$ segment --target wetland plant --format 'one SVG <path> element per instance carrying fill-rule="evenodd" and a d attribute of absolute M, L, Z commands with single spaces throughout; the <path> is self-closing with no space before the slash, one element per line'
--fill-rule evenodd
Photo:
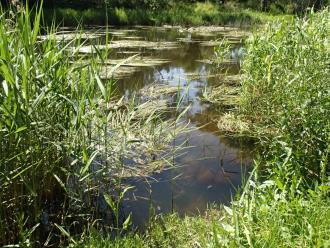
<path fill-rule="evenodd" d="M 83 43 L 78 36 L 70 41 L 59 41 L 56 36 L 54 27 L 42 29 L 42 9 L 38 9 L 32 18 L 29 6 L 10 15 L 10 11 L 0 10 L 0 189 L 0 245 L 45 246 L 60 242 L 64 245 L 69 241 L 74 243 L 74 234 L 85 230 L 84 226 L 96 227 L 97 212 L 101 207 L 97 200 L 99 196 L 111 194 L 116 177 L 132 175 L 138 169 L 148 172 L 148 165 L 130 170 L 124 161 L 138 157 L 142 154 L 146 157 L 153 157 L 169 143 L 176 133 L 177 120 L 164 120 L 161 112 L 156 110 L 146 114 L 143 105 L 137 105 L 134 100 L 125 102 L 115 94 L 113 81 L 101 81 L 99 74 L 103 55 L 100 51 L 87 57 L 78 55 L 79 48 Z M 160 158 L 164 164 L 169 160 Z M 39 36 L 46 33 L 46 39 Z M 115 227 L 119 226 L 117 217 Z"/>
<path fill-rule="evenodd" d="M 304 18 L 288 21 L 277 22 L 268 25 L 261 34 L 250 37 L 247 43 L 247 53 L 244 58 L 242 69 L 243 75 L 240 112 L 249 118 L 250 122 L 260 129 L 272 130 L 272 137 L 267 155 L 267 160 L 274 160 L 269 167 L 273 174 L 285 185 L 293 185 L 298 186 L 300 183 L 311 186 L 317 181 L 321 182 L 327 179 L 330 172 L 329 168 L 330 110 L 330 47 L 329 43 L 330 25 L 329 8 L 319 13 L 311 13 Z"/>

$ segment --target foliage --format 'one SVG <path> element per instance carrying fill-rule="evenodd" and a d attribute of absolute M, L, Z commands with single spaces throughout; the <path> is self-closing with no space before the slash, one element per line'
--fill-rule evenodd
<path fill-rule="evenodd" d="M 158 218 L 151 222 L 146 234 L 126 238 L 144 247 L 329 247 L 330 218 L 329 199 L 329 107 L 330 101 L 329 88 L 329 11 L 325 10 L 319 14 L 312 13 L 306 18 L 270 24 L 262 31 L 254 35 L 247 43 L 247 51 L 243 63 L 243 72 L 241 112 L 244 116 L 248 116 L 256 128 L 273 130 L 264 143 L 268 147 L 262 156 L 239 198 L 234 200 L 231 207 L 213 207 L 203 216 L 179 218 L 176 214 Z M 98 247 L 98 241 L 91 238 L 89 245 Z M 111 245 L 113 240 L 109 238 L 101 241 Z M 266 163 L 268 170 L 263 172 Z"/>
<path fill-rule="evenodd" d="M 272 20 L 279 17 L 250 10 L 239 8 L 232 10 L 233 9 L 220 8 L 216 5 L 209 2 L 203 3 L 199 3 L 187 4 L 178 2 L 166 8 L 162 8 L 157 10 L 152 9 L 134 8 L 115 7 L 108 10 L 108 24 L 115 25 L 161 25 L 165 24 L 178 25 L 234 25 L 238 26 L 254 24 L 258 24 Z M 56 24 L 61 24 L 67 26 L 76 26 L 81 24 L 90 25 L 104 25 L 106 21 L 106 13 L 103 9 L 91 8 L 84 9 L 55 7 L 54 9 L 45 9 L 45 19 L 49 24 L 55 19 Z"/>
<path fill-rule="evenodd" d="M 228 40 L 224 38 L 224 39 L 221 40 L 218 46 L 215 47 L 214 52 L 215 57 L 214 62 L 219 66 L 223 61 L 228 60 L 229 57 L 230 59 L 231 45 Z"/>
<path fill-rule="evenodd" d="M 197 15 L 201 16 L 202 19 L 206 21 L 209 21 L 213 19 L 215 17 L 213 16 L 219 15 L 219 11 L 217 7 L 213 4 L 212 3 L 207 1 L 203 3 L 197 2 L 195 6 L 194 11 L 196 14 Z"/>
<path fill-rule="evenodd" d="M 94 9 L 98 9 L 111 8 L 109 9 L 122 8 L 131 10 L 134 9 L 142 9 L 146 11 L 161 11 L 169 9 L 176 5 L 202 5 L 203 12 L 207 11 L 206 15 L 212 15 L 211 13 L 215 11 L 219 8 L 230 9 L 234 10 L 238 8 L 245 9 L 251 9 L 257 11 L 262 11 L 269 12 L 273 14 L 304 14 L 308 9 L 312 8 L 319 10 L 328 5 L 329 5 L 329 0 L 254 0 L 179 0 L 176 1 L 172 0 L 83 0 L 79 1 L 61 0 L 53 0 L 49 1 L 44 1 L 44 6 L 49 9 L 60 8 L 70 8 L 79 10 Z M 1 0 L 1 4 L 9 5 L 15 2 L 20 2 L 17 0 L 13 1 L 11 0 Z M 42 1 L 40 0 L 19 1 L 22 3 L 28 2 L 32 6 Z M 212 6 L 216 6 L 216 8 L 209 8 Z"/>
<path fill-rule="evenodd" d="M 12 17 L 10 12 L 0 12 L 0 139 L 1 143 L 0 158 L 0 243 L 28 246 L 49 244 L 54 236 L 63 236 L 63 245 L 98 247 L 235 247 L 243 246 L 266 247 L 321 247 L 329 245 L 329 150 L 330 131 L 329 60 L 329 10 L 311 14 L 305 18 L 268 25 L 263 32 L 252 37 L 247 43 L 247 52 L 243 64 L 244 80 L 242 84 L 241 111 L 257 128 L 274 130 L 266 143 L 267 148 L 261 161 L 269 168 L 262 179 L 256 177 L 249 181 L 239 200 L 233 203 L 232 208 L 224 207 L 211 209 L 205 216 L 180 218 L 176 215 L 156 216 L 144 235 L 130 234 L 125 237 L 103 237 L 99 234 L 83 236 L 80 242 L 73 234 L 79 232 L 73 223 L 87 223 L 89 233 L 93 233 L 93 215 L 83 215 L 85 208 L 94 213 L 98 210 L 92 205 L 85 204 L 84 197 L 92 201 L 101 194 L 115 213 L 115 228 L 119 228 L 119 202 L 97 187 L 98 180 L 104 180 L 106 187 L 114 186 L 106 178 L 123 172 L 123 159 L 130 155 L 131 150 L 138 151 L 140 143 L 149 149 L 160 149 L 160 143 L 168 141 L 173 127 L 161 120 L 159 112 L 145 116 L 134 103 L 124 104 L 115 98 L 112 82 L 103 83 L 99 76 L 99 64 L 104 55 L 99 51 L 89 59 L 89 63 L 79 63 L 83 59 L 77 55 L 82 40 L 78 38 L 66 43 L 57 41 L 54 35 L 55 29 L 45 30 L 49 35 L 49 39 L 39 40 L 41 12 L 37 12 L 31 26 L 29 10 L 25 8 Z M 198 24 L 235 19 L 237 15 L 210 9 L 211 2 L 173 6 L 169 13 L 149 11 L 145 20 L 155 23 L 189 23 Z M 113 13 L 119 23 L 131 23 L 132 17 L 142 16 L 143 12 L 133 9 L 128 10 L 118 7 Z M 69 15 L 75 23 L 80 21 L 81 13 L 71 9 Z M 33 236 L 42 237 L 41 230 L 49 230 L 37 245 Z M 120 183 L 116 184 L 119 200 L 124 196 Z M 87 10 L 84 15 L 92 19 L 97 10 Z M 54 201 L 60 207 L 59 211 L 52 209 Z M 271 180 L 259 182 L 269 175 Z M 82 219 L 74 219 L 77 212 Z"/>
<path fill-rule="evenodd" d="M 245 57 L 242 70 L 245 77 L 242 83 L 242 93 L 241 112 L 249 116 L 253 123 L 261 128 L 270 128 L 275 130 L 275 136 L 272 141 L 267 158 L 270 162 L 269 167 L 280 179 L 283 183 L 303 180 L 307 182 L 312 182 L 316 179 L 323 180 L 329 175 L 329 142 L 330 126 L 329 122 L 330 114 L 330 73 L 329 69 L 330 51 L 329 41 L 330 27 L 330 18 L 328 9 L 319 14 L 312 13 L 308 17 L 290 22 L 284 22 L 268 25 L 262 35 L 258 34 L 250 38 L 247 44 L 247 53 Z"/>
<path fill-rule="evenodd" d="M 144 108 L 148 102 L 139 105 L 137 99 L 124 100 L 115 94 L 113 81 L 101 81 L 100 76 L 102 62 L 108 56 L 108 48 L 87 57 L 77 53 L 83 44 L 79 32 L 69 41 L 56 39 L 56 29 L 51 27 L 42 30 L 41 25 L 42 10 L 38 9 L 32 21 L 30 11 L 27 7 L 16 12 L 1 10 L 0 19 L 0 155 L 0 245 L 19 245 L 23 246 L 48 245 L 61 240 L 65 246 L 67 240 L 74 241 L 74 234 L 82 232 L 83 227 L 93 224 L 97 215 L 104 208 L 110 215 L 110 220 L 107 224 L 111 229 L 122 227 L 127 228 L 130 219 L 120 224 L 118 209 L 124 193 L 122 185 L 117 179 L 131 174 L 124 162 L 143 155 L 147 158 L 161 151 L 164 156 L 166 146 L 173 138 L 179 126 L 176 120 L 164 120 L 162 116 L 166 110 L 157 108 L 146 113 Z M 98 197 L 105 195 L 111 206 L 101 207 Z M 111 209 L 115 214 L 115 221 L 111 213 Z M 116 70 L 117 64 L 109 72 Z M 148 166 L 144 165 L 144 170 L 148 170 Z M 133 170 L 137 173 L 137 165 Z"/>
<path fill-rule="evenodd" d="M 300 247 L 304 248 L 311 247 L 326 247 L 330 242 L 328 234 L 330 230 L 330 203 L 329 198 L 325 197 L 317 191 L 310 191 L 309 196 L 288 199 L 286 195 L 277 191 L 274 182 L 268 181 L 263 184 L 251 184 L 250 192 L 242 196 L 240 200 L 236 201 L 232 207 L 218 207 L 212 206 L 204 215 L 191 217 L 180 217 L 176 214 L 164 216 L 158 216 L 150 225 L 145 234 L 129 235 L 119 239 L 113 239 L 95 234 L 82 240 L 76 247 L 155 247 L 223 247 Z"/>
<path fill-rule="evenodd" d="M 40 33 L 40 10 L 36 16 L 32 27 L 30 23 L 29 9 L 26 9 L 16 14 L 15 18 L 6 19 L 7 13 L 2 13 L 0 19 L 0 76 L 1 80 L 0 99 L 0 110 L 1 114 L 0 125 L 1 154 L 0 158 L 1 170 L 0 182 L 1 186 L 1 243 L 9 237 L 15 242 L 16 235 L 12 234 L 18 227 L 15 215 L 22 215 L 24 227 L 29 228 L 40 217 L 44 202 L 60 197 L 60 193 L 63 189 L 56 191 L 53 187 L 58 183 L 63 186 L 64 171 L 59 168 L 70 168 L 70 158 L 76 157 L 87 163 L 90 150 L 88 136 L 91 132 L 90 125 L 94 118 L 93 113 L 97 105 L 95 97 L 106 100 L 111 96 L 111 88 L 106 88 L 97 83 L 98 79 L 93 66 L 81 68 L 72 65 L 71 60 L 75 55 L 68 56 L 66 46 L 57 44 L 54 37 L 42 43 L 37 40 Z M 59 195 L 50 195 L 54 193 Z M 102 112 L 98 111 L 97 115 Z"/>
<path fill-rule="evenodd" d="M 128 22 L 128 17 L 126 13 L 125 9 L 121 8 L 115 8 L 115 14 L 118 19 L 118 22 L 122 24 L 127 24 Z"/>

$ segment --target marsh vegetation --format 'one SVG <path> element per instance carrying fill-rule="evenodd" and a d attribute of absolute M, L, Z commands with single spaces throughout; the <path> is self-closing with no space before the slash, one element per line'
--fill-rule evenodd
<path fill-rule="evenodd" d="M 142 21 L 136 12 L 141 11 L 128 1 L 107 3 L 107 17 L 117 16 L 116 24 L 240 24 L 259 23 L 255 28 L 205 26 L 195 27 L 169 26 L 133 26 L 127 27 L 89 26 L 85 24 L 101 24 L 85 18 L 80 11 L 88 11 L 92 20 L 100 9 L 90 10 L 77 10 L 57 16 L 53 25 L 49 25 L 48 12 L 40 7 L 17 6 L 8 10 L 1 9 L 0 18 L 0 224 L 0 245 L 26 247 L 52 246 L 91 247 L 322 247 L 329 245 L 329 224 L 330 80 L 330 22 L 329 9 L 305 12 L 306 7 L 292 5 L 292 11 L 302 16 L 273 16 L 253 11 L 253 1 L 246 3 L 251 9 L 229 14 L 252 13 L 264 20 L 251 22 L 234 17 L 225 20 L 225 11 L 241 8 L 241 3 L 228 3 L 222 6 L 212 2 L 180 3 L 176 4 L 159 1 L 145 1 L 146 11 Z M 290 13 L 290 6 L 284 3 L 282 13 Z M 276 4 L 264 5 L 275 13 Z M 102 24 L 110 24 L 101 12 Z M 64 28 L 63 24 L 84 26 Z M 267 19 L 273 22 L 261 26 Z"/>

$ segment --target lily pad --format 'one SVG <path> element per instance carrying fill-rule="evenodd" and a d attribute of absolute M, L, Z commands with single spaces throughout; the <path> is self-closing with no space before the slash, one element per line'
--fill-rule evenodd
<path fill-rule="evenodd" d="M 201 40 L 196 40 L 189 38 L 178 38 L 177 40 L 183 43 L 200 43 L 204 41 Z"/>
<path fill-rule="evenodd" d="M 126 32 L 118 31 L 109 31 L 108 33 L 114 36 L 124 36 L 128 34 Z"/>
<path fill-rule="evenodd" d="M 213 37 L 217 35 L 217 33 L 213 32 L 195 32 L 194 34 L 198 36 L 207 37 Z"/>
<path fill-rule="evenodd" d="M 238 28 L 234 27 L 216 26 L 197 26 L 199 27 L 194 27 L 186 28 L 185 30 L 188 32 L 197 34 L 200 33 L 216 33 L 227 32 L 239 30 Z"/>
<path fill-rule="evenodd" d="M 233 59 L 230 59 L 226 60 L 220 61 L 222 62 L 218 64 L 224 65 L 228 64 L 229 65 L 237 64 L 238 62 L 237 60 Z M 211 60 L 207 59 L 203 59 L 205 60 L 196 60 L 196 62 L 198 62 L 206 64 L 211 64 L 209 65 L 215 64 L 215 62 Z"/>

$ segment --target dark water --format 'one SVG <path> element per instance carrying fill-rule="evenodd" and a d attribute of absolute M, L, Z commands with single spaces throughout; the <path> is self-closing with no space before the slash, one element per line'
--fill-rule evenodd
<path fill-rule="evenodd" d="M 135 52 L 147 57 L 166 59 L 169 63 L 149 68 L 137 68 L 134 73 L 118 79 L 117 86 L 120 92 L 128 97 L 149 84 L 160 82 L 175 86 L 189 86 L 185 103 L 192 106 L 184 117 L 184 121 L 190 122 L 190 127 L 197 128 L 187 134 L 181 135 L 175 140 L 176 145 L 183 143 L 186 147 L 183 154 L 174 159 L 174 167 L 167 168 L 160 173 L 156 173 L 147 178 L 131 178 L 124 181 L 135 187 L 127 193 L 123 206 L 123 210 L 126 216 L 132 211 L 133 223 L 137 226 L 143 226 L 150 216 L 151 207 L 155 213 L 166 213 L 175 211 L 182 215 L 201 213 L 211 204 L 216 203 L 228 204 L 241 184 L 245 174 L 249 169 L 253 144 L 243 139 L 224 137 L 218 130 L 214 121 L 222 110 L 201 101 L 200 99 L 203 89 L 208 86 L 217 85 L 221 79 L 217 77 L 208 78 L 208 74 L 226 73 L 230 75 L 239 73 L 239 64 L 236 55 L 241 45 L 238 39 L 233 46 L 232 60 L 218 68 L 200 60 L 211 59 L 214 55 L 214 46 L 202 46 L 203 41 L 216 40 L 226 35 L 226 31 L 219 33 L 212 32 L 207 35 L 200 35 L 174 29 L 140 28 L 133 30 L 124 30 L 126 36 L 145 41 L 154 41 L 161 42 L 176 41 L 183 38 L 186 42 L 179 42 L 178 48 L 163 50 L 154 50 L 146 48 L 123 48 L 113 49 L 110 56 L 114 58 L 124 58 L 128 56 L 126 52 Z M 117 36 L 113 35 L 112 40 L 127 40 L 124 35 Z"/>

